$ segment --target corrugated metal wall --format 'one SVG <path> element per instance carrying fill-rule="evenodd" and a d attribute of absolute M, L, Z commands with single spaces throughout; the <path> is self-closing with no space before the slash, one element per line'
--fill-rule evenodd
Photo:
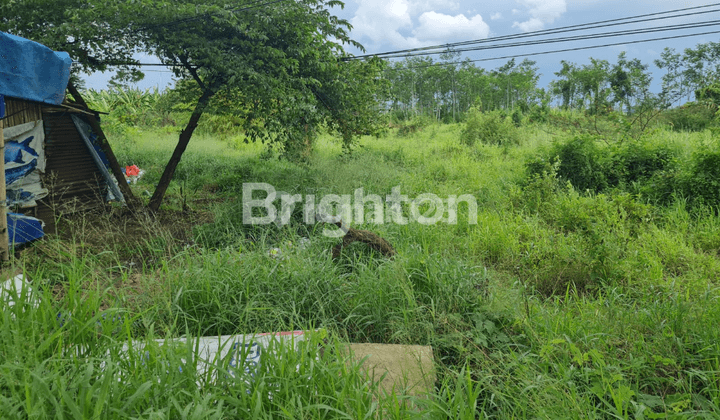
<path fill-rule="evenodd" d="M 37 209 L 38 217 L 49 225 L 47 218 L 60 214 L 67 214 L 99 207 L 104 205 L 102 176 L 80 136 L 69 114 L 64 112 L 46 112 L 43 115 L 45 134 L 46 171 L 43 177 L 43 184 L 50 192 L 47 198 L 40 201 Z"/>
<path fill-rule="evenodd" d="M 75 126 L 69 112 L 61 111 L 57 108 L 31 102 L 9 98 L 5 98 L 7 119 L 5 121 L 5 127 L 13 126 L 42 119 L 44 123 L 45 137 L 46 171 L 42 178 L 43 186 L 49 190 L 49 195 L 38 202 L 38 206 L 33 209 L 26 209 L 25 213 L 43 220 L 46 224 L 45 233 L 54 233 L 56 216 L 104 206 L 105 200 L 102 194 L 104 190 L 102 177 Z"/>

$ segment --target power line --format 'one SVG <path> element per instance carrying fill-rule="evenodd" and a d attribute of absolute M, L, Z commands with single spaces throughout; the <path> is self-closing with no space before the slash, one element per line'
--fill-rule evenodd
<path fill-rule="evenodd" d="M 520 47 L 536 45 L 585 40 L 623 36 L 637 35 L 648 33 L 693 29 L 716 25 L 720 24 L 720 20 L 707 21 L 650 28 L 608 32 L 573 36 L 534 40 L 514 43 L 497 44 L 493 44 L 485 46 L 479 46 L 457 49 L 453 49 L 452 52 L 464 52 L 503 48 Z M 385 59 L 396 58 L 400 58 L 441 54 L 446 51 L 434 51 L 432 52 L 419 52 L 412 54 L 402 54 L 392 55 L 381 57 Z"/>
<path fill-rule="evenodd" d="M 697 28 L 716 25 L 720 20 L 695 23 L 672 25 L 650 28 L 619 31 L 535 40 L 513 43 L 495 44 L 465 48 L 454 50 L 458 52 L 463 52 L 493 49 L 517 47 L 592 39 L 621 36 L 638 35 L 638 34 Z M 536 31 L 530 34 L 523 34 L 492 38 L 483 40 L 467 41 L 442 45 L 446 48 L 450 45 L 470 45 L 474 43 L 485 43 L 495 40 L 530 37 L 543 33 L 572 32 L 563 30 L 580 26 L 584 29 L 589 29 L 588 25 L 596 25 L 602 23 L 634 19 L 642 17 L 653 16 L 715 6 L 720 3 L 687 8 L 630 17 L 609 20 L 542 31 Z M 561 52 L 573 51 L 611 46 L 680 38 L 708 34 L 717 32 L 707 32 L 695 34 L 630 41 L 594 46 L 582 47 L 527 54 L 510 55 L 501 57 L 466 61 L 467 62 L 487 61 L 499 59 L 539 55 Z M 184 67 L 178 64 L 146 63 L 122 63 L 118 62 L 107 64 L 113 66 L 141 66 Z M 432 51 L 424 53 L 389 55 L 393 52 L 381 53 L 387 55 L 380 58 L 395 58 L 437 54 L 443 51 Z M 720 9 L 663 17 L 662 19 L 716 12 Z M 260 3 L 259 1 L 251 4 L 257 6 L 247 6 L 237 11 L 289 0 L 275 0 L 270 2 Z M 418 67 L 407 67 L 412 68 L 458 64 L 463 62 L 451 62 L 449 63 L 436 63 Z M 411 50 L 418 51 L 434 47 L 425 47 Z M 350 59 L 358 59 L 365 56 L 357 56 Z M 622 23 L 636 23 L 640 21 Z M 347 61 L 342 57 L 340 61 Z M 658 17 L 650 20 L 659 20 Z"/>
<path fill-rule="evenodd" d="M 681 12 L 711 7 L 720 6 L 720 2 L 707 5 L 698 6 L 673 10 L 613 19 L 568 26 L 525 33 L 465 41 L 432 46 L 392 51 L 373 54 L 367 54 L 345 58 L 343 61 L 372 57 L 377 57 L 384 58 L 385 55 L 440 49 L 446 50 L 458 46 L 469 45 L 479 43 L 484 43 L 531 37 L 584 30 L 613 26 L 630 24 L 681 17 L 700 14 L 711 13 L 719 11 L 720 9 L 682 14 L 649 19 L 640 19 L 649 17 Z M 634 20 L 636 21 L 624 22 L 629 20 Z"/>
<path fill-rule="evenodd" d="M 580 47 L 543 52 L 512 55 L 483 59 L 459 61 L 444 63 L 435 63 L 426 65 L 405 67 L 406 69 L 421 68 L 437 66 L 455 65 L 470 62 L 488 61 L 511 58 L 540 55 L 553 53 L 573 51 L 621 45 L 649 42 L 660 40 L 675 39 L 709 34 L 720 33 L 720 31 L 705 32 L 673 36 L 622 42 L 592 46 Z M 592 34 L 579 37 L 571 37 L 574 39 L 565 39 L 559 38 L 544 40 L 538 40 L 526 43 L 510 44 L 503 44 L 471 48 L 461 50 L 461 52 L 491 49 L 528 46 L 539 44 L 545 44 L 585 39 L 590 39 L 603 38 L 613 36 L 629 35 L 621 33 L 614 34 L 609 35 L 601 34 Z M 690 24 L 676 25 L 670 29 L 660 28 L 653 28 L 641 30 L 632 30 L 637 31 L 629 34 L 630 35 L 643 33 L 662 32 L 669 30 L 690 29 L 717 25 L 720 20 Z M 178 67 L 182 68 L 185 66 L 178 64 L 146 63 L 125 63 L 117 62 L 115 63 L 108 63 L 109 66 L 128 66 L 151 67 L 157 66 L 166 67 Z M 409 57 L 407 55 L 399 57 Z"/>
<path fill-rule="evenodd" d="M 589 46 L 539 52 L 504 56 L 471 60 L 467 60 L 455 62 L 439 63 L 434 63 L 425 65 L 405 67 L 401 69 L 388 69 L 392 71 L 395 70 L 414 69 L 462 64 L 467 63 L 489 61 L 525 57 L 549 54 L 567 52 L 614 46 L 633 44 L 656 41 L 682 38 L 720 33 L 720 29 L 716 31 L 712 31 L 699 33 L 679 35 L 673 36 L 631 41 Z"/>

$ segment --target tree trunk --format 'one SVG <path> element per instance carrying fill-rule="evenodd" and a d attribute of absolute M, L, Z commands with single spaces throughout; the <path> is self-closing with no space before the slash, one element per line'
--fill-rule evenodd
<path fill-rule="evenodd" d="M 211 88 L 206 88 L 199 99 L 187 125 L 180 134 L 178 143 L 164 171 L 152 197 L 151 198 L 148 207 L 154 212 L 158 211 L 170 182 L 172 180 L 176 168 L 179 163 L 193 133 L 198 124 L 198 122 L 209 102 L 211 97 L 215 94 L 215 90 Z"/>

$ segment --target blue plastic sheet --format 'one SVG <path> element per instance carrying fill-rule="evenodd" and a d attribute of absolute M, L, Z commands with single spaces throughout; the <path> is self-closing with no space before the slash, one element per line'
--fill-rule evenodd
<path fill-rule="evenodd" d="M 11 246 L 15 245 L 19 245 L 44 237 L 43 222 L 36 218 L 16 213 L 8 212 L 7 215 L 7 219 L 9 242 Z"/>
<path fill-rule="evenodd" d="M 64 52 L 55 52 L 47 47 L 35 42 L 16 36 L 2 32 L 0 32 L 0 94 L 6 96 L 51 104 L 62 104 L 69 78 L 72 61 L 68 54 Z"/>

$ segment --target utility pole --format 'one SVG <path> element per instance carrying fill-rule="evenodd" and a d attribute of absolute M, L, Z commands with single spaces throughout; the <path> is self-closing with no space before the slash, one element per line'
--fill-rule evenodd
<path fill-rule="evenodd" d="M 0 115 L 0 149 L 3 157 L 0 161 L 0 261 L 9 261 L 9 235 L 7 221 L 7 209 L 5 173 L 4 156 L 4 135 L 3 131 L 4 119 L 3 121 L 4 115 Z M 0 101 L 5 100 L 0 97 Z"/>

